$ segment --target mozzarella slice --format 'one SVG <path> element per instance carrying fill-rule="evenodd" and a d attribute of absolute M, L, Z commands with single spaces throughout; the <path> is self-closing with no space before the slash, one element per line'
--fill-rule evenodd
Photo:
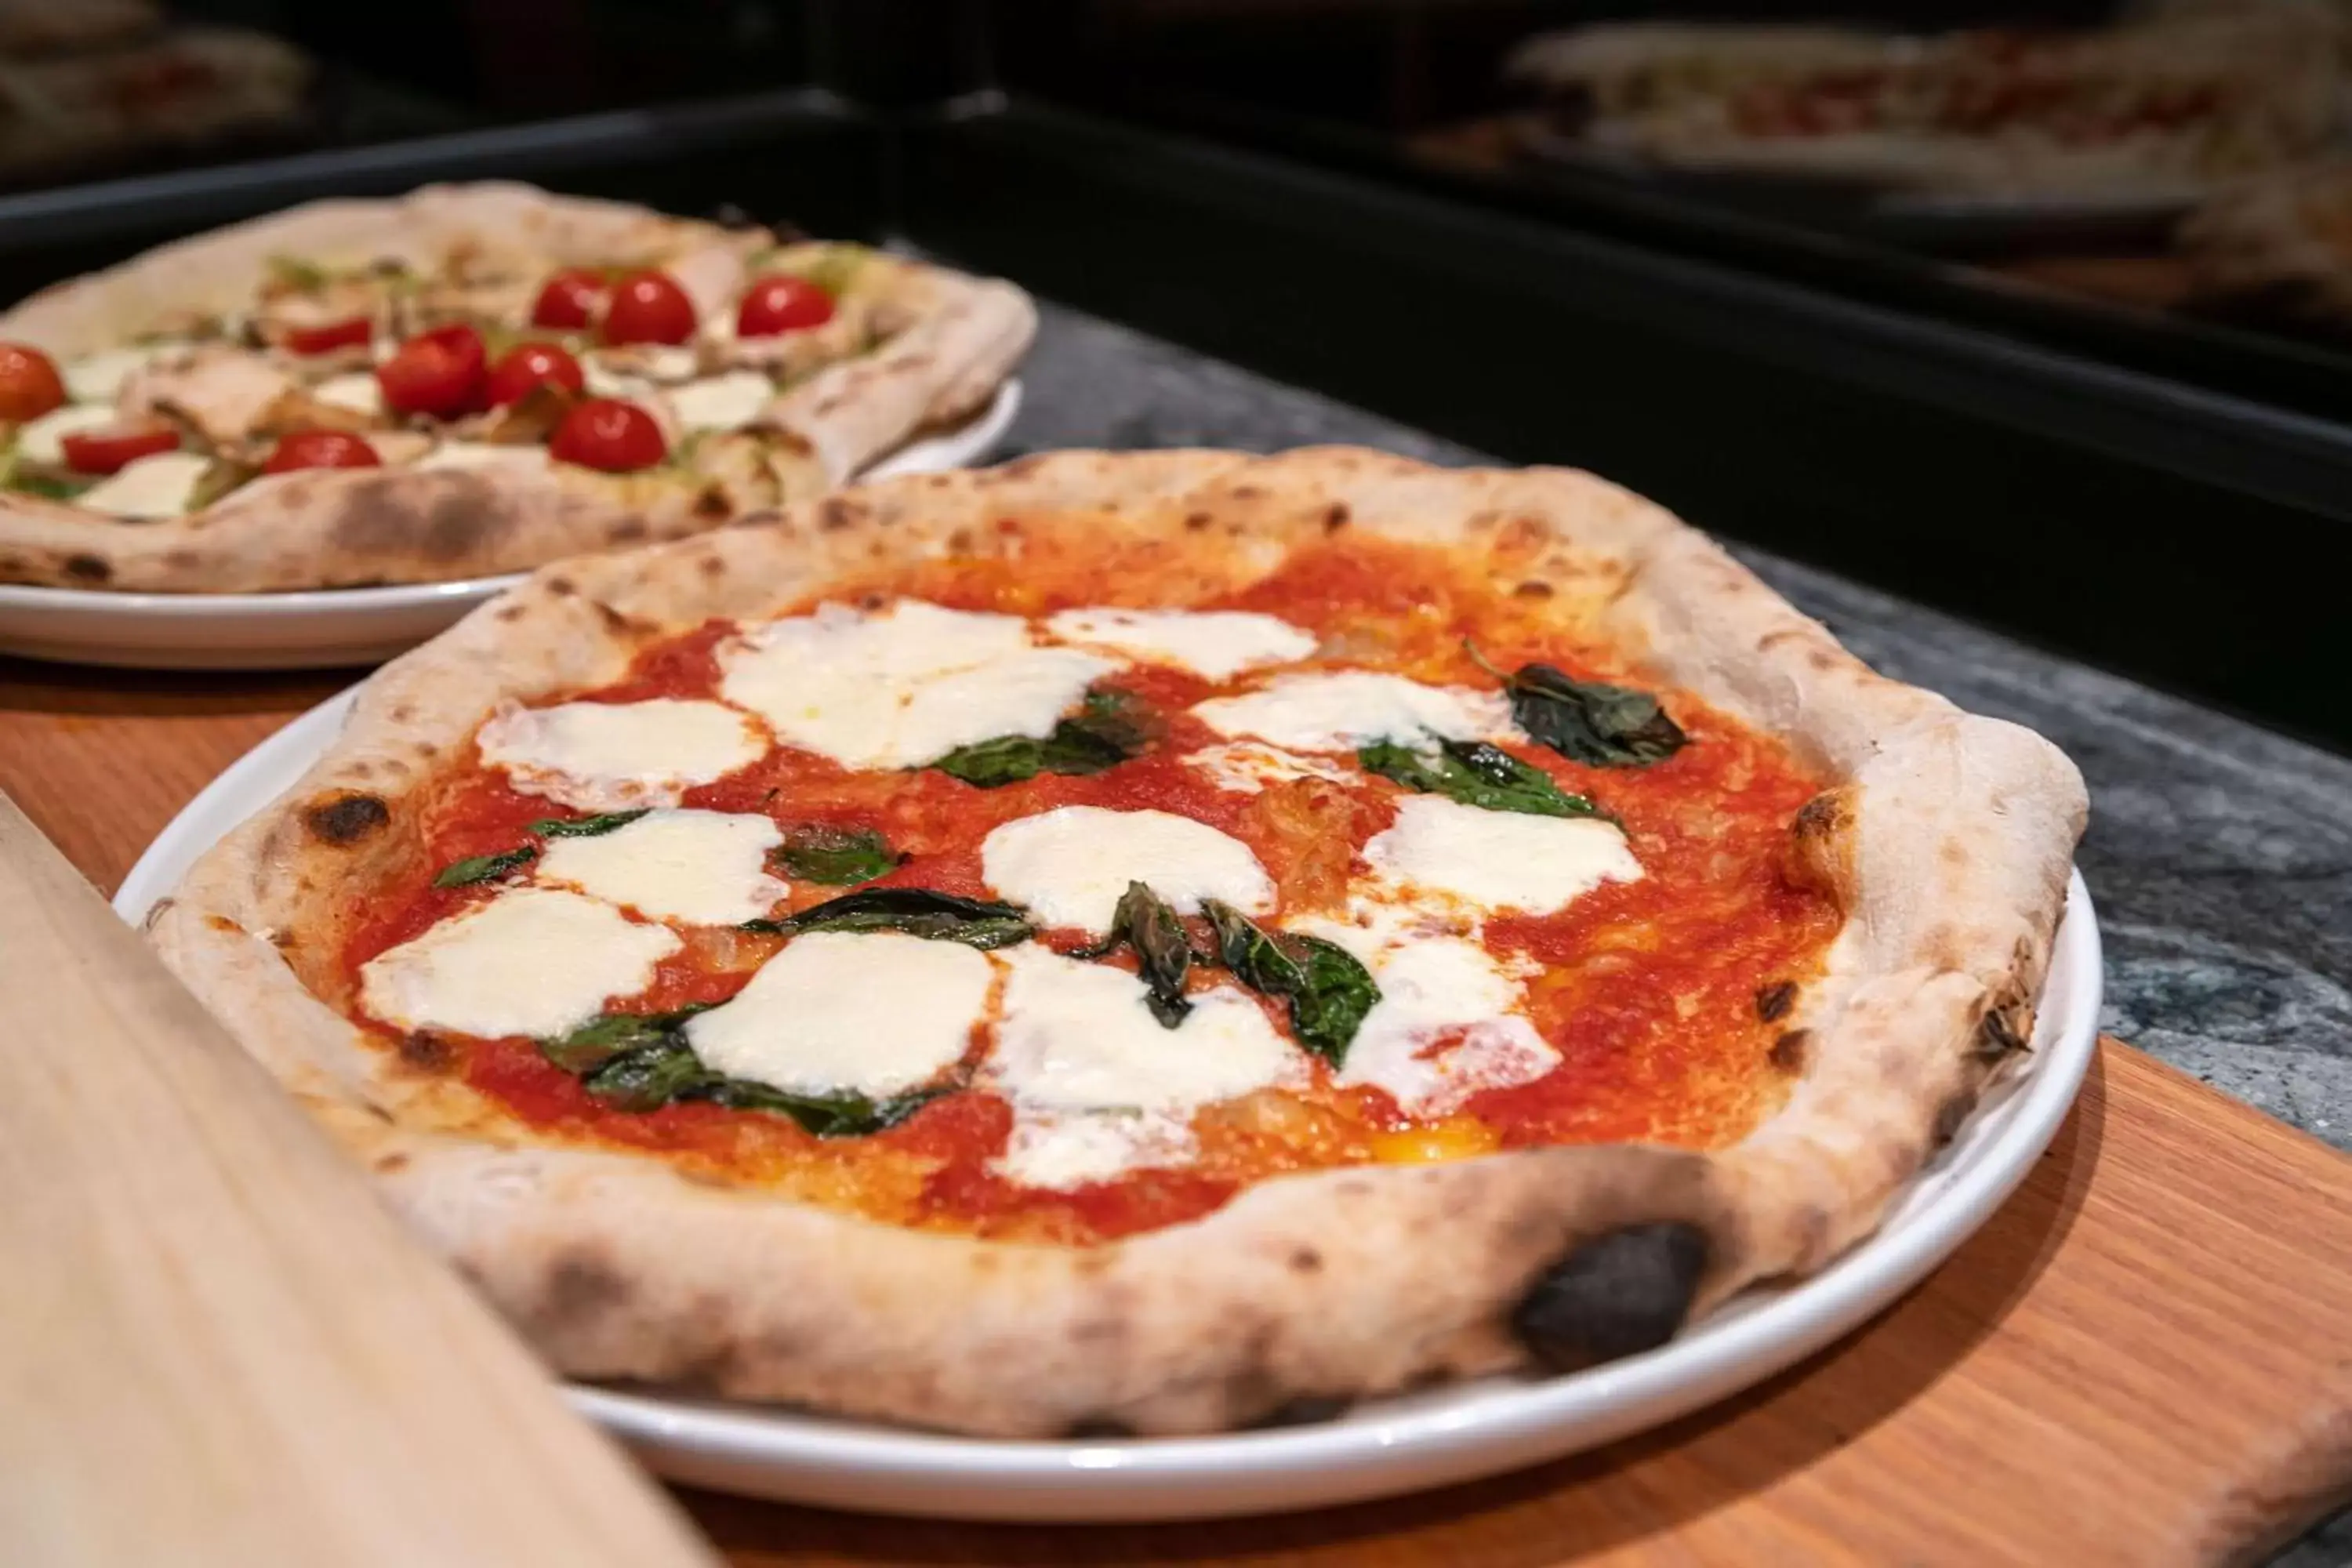
<path fill-rule="evenodd" d="M 1292 753 L 1261 742 L 1241 740 L 1186 754 L 1181 761 L 1205 774 L 1216 787 L 1232 793 L 1259 794 L 1269 784 L 1312 777 L 1336 783 L 1347 783 L 1351 775 L 1347 768 L 1317 758 Z"/>
<path fill-rule="evenodd" d="M 641 398 L 655 390 L 655 384 L 644 376 L 622 373 L 606 365 L 596 356 L 592 354 L 583 361 L 583 384 L 587 392 L 593 396 L 634 400 Z"/>
<path fill-rule="evenodd" d="M 1559 818 L 1481 809 L 1436 795 L 1416 795 L 1400 800 L 1394 823 L 1365 844 L 1363 858 L 1384 879 L 1454 896 L 1486 909 L 1545 913 L 1559 910 L 1605 882 L 1639 880 L 1644 873 L 1619 827 L 1599 818 Z"/>
<path fill-rule="evenodd" d="M 186 343 L 172 341 L 158 341 L 152 343 L 101 351 L 71 361 L 61 366 L 61 374 L 70 396 L 77 402 L 112 405 L 128 378 L 157 357 L 186 347 Z"/>
<path fill-rule="evenodd" d="M 1100 646 L 1155 662 L 1176 665 L 1213 680 L 1224 680 L 1244 669 L 1301 659 L 1314 651 L 1318 639 L 1310 633 L 1271 616 L 1241 612 L 1158 611 L 1091 607 L 1060 612 L 1046 621 L 1047 631 L 1065 641 Z"/>
<path fill-rule="evenodd" d="M 212 464 L 212 458 L 195 453 L 167 451 L 138 458 L 76 498 L 76 505 L 129 519 L 153 520 L 179 517 L 188 511 L 192 491 Z"/>
<path fill-rule="evenodd" d="M 886 1096 L 921 1087 L 963 1057 L 985 1010 L 995 973 L 986 956 L 970 947 L 887 931 L 866 934 L 819 932 L 794 938 L 732 1000 L 688 1022 L 688 1040 L 707 1067 L 794 1094 Z"/>
<path fill-rule="evenodd" d="M 1120 811 L 1091 806 L 1065 806 L 1004 824 L 989 833 L 982 845 L 982 877 L 999 894 L 1024 905 L 1048 927 L 1076 927 L 1097 934 L 1109 929 L 1116 904 L 1130 881 L 1142 881 L 1181 913 L 1197 913 L 1202 899 L 1216 899 L 1251 914 L 1269 910 L 1276 900 L 1273 882 L 1246 844 L 1193 819 L 1157 810 Z"/>
<path fill-rule="evenodd" d="M 1510 731 L 1508 702 L 1500 695 L 1463 688 L 1429 686 L 1399 676 L 1362 671 L 1302 673 L 1278 677 L 1254 692 L 1201 702 L 1191 711 L 1223 736 L 1253 736 L 1280 747 L 1307 752 L 1351 751 L 1382 739 L 1408 742 L 1430 732 L 1445 739 L 1472 739 Z"/>
<path fill-rule="evenodd" d="M 782 841 L 782 827 L 764 816 L 691 810 L 658 810 L 604 835 L 549 840 L 536 866 L 540 882 L 562 884 L 652 918 L 713 925 L 732 925 L 764 917 L 790 891 L 787 884 L 765 873 L 766 853 Z"/>
<path fill-rule="evenodd" d="M 478 469 L 503 466 L 547 468 L 551 461 L 545 448 L 538 447 L 447 441 L 437 446 L 412 465 L 419 469 Z"/>
<path fill-rule="evenodd" d="M 318 401 L 371 416 L 381 416 L 384 411 L 381 385 L 373 373 L 358 373 L 334 376 L 318 383 L 310 389 L 310 395 Z"/>
<path fill-rule="evenodd" d="M 1114 662 L 1076 650 L 1034 647 L 1025 622 L 1013 616 L 956 611 L 909 599 L 870 616 L 827 605 L 812 616 L 767 622 L 719 647 L 720 695 L 765 717 L 779 740 L 857 770 L 918 766 L 966 744 L 1013 734 L 1041 739 Z"/>
<path fill-rule="evenodd" d="M 1008 972 L 989 1076 L 1016 1105 L 1051 1110 L 1132 1109 L 1181 1111 L 1302 1079 L 1305 1059 L 1281 1037 L 1255 1000 L 1237 988 L 1223 984 L 1192 994 L 1192 1009 L 1175 1030 L 1161 1026 L 1147 1007 L 1148 988 L 1138 975 L 1112 965 L 1070 959 L 1033 943 L 999 954 Z"/>
<path fill-rule="evenodd" d="M 1524 997 L 1520 987 L 1476 940 L 1423 934 L 1390 941 L 1359 927 L 1326 921 L 1301 922 L 1299 929 L 1345 946 L 1365 963 L 1381 990 L 1381 999 L 1360 1026 L 1335 1083 L 1381 1088 L 1411 1116 L 1445 1115 L 1479 1091 L 1534 1081 L 1559 1066 L 1560 1056 L 1517 1010 Z"/>
<path fill-rule="evenodd" d="M 94 429 L 116 423 L 118 416 L 110 405 L 68 405 L 22 425 L 16 433 L 16 452 L 19 460 L 54 467 L 64 464 L 62 439 L 65 435 Z"/>
<path fill-rule="evenodd" d="M 1016 1119 L 1004 1152 L 990 1163 L 992 1171 L 1024 1186 L 1063 1191 L 1112 1180 L 1129 1170 L 1181 1165 L 1198 1151 L 1188 1120 L 1166 1111 L 1117 1110 L 1067 1113 L 1043 1113 Z"/>
<path fill-rule="evenodd" d="M 776 394 L 774 386 L 767 376 L 756 371 L 738 370 L 715 377 L 688 383 L 671 389 L 667 395 L 671 408 L 681 428 L 690 430 L 741 428 L 758 417 Z"/>
<path fill-rule="evenodd" d="M 440 922 L 417 938 L 382 953 L 361 967 L 361 1005 L 372 1016 L 404 1029 L 443 1029 L 486 1037 L 514 1036 L 546 1037 L 568 1033 L 603 1011 L 608 999 L 641 992 L 652 982 L 656 964 L 682 946 L 680 937 L 663 927 L 634 922 L 605 903 L 568 892 L 523 887 Z"/>
<path fill-rule="evenodd" d="M 484 764 L 506 771 L 514 789 L 591 812 L 677 804 L 685 791 L 745 767 L 765 753 L 765 742 L 751 719 L 719 703 L 672 698 L 620 704 L 573 702 L 541 709 L 505 705 L 479 730 L 477 739 Z"/>

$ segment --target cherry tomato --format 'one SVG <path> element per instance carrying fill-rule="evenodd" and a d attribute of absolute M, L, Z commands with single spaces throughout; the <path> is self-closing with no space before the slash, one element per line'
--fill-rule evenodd
<path fill-rule="evenodd" d="M 18 423 L 37 419 L 67 403 L 67 393 L 55 363 L 43 351 L 21 344 L 0 342 L 0 420 Z"/>
<path fill-rule="evenodd" d="M 584 391 L 584 376 L 579 362 L 561 346 L 541 342 L 525 342 L 509 351 L 489 369 L 487 385 L 488 402 L 495 406 L 517 403 L 536 386 L 545 383 L 576 394 Z"/>
<path fill-rule="evenodd" d="M 605 294 L 605 282 L 597 273 L 586 269 L 572 268 L 559 271 L 547 279 L 534 303 L 530 320 L 534 326 L 561 330 L 583 329 L 591 325 Z"/>
<path fill-rule="evenodd" d="M 380 467 L 383 461 L 373 447 L 362 437 L 346 432 L 320 429 L 308 429 L 290 432 L 280 439 L 263 466 L 265 473 L 277 474 L 309 468 L 353 468 Z"/>
<path fill-rule="evenodd" d="M 478 331 L 463 323 L 436 328 L 410 339 L 375 370 L 386 407 L 395 412 L 449 417 L 478 408 L 484 388 L 486 348 Z"/>
<path fill-rule="evenodd" d="M 623 472 L 652 467 L 663 461 L 667 454 L 667 443 L 652 416 L 633 404 L 613 399 L 589 399 L 572 409 L 557 427 L 548 447 L 555 459 L 610 472 Z"/>
<path fill-rule="evenodd" d="M 122 422 L 89 430 L 64 434 L 60 444 L 67 465 L 76 472 L 97 475 L 111 475 L 136 459 L 176 448 L 181 444 L 178 431 L 160 422 Z"/>
<path fill-rule="evenodd" d="M 778 274 L 756 279 L 741 298 L 738 312 L 737 334 L 742 337 L 765 337 L 822 325 L 835 317 L 835 310 L 833 297 L 818 285 L 795 276 Z"/>
<path fill-rule="evenodd" d="M 684 343 L 694 335 L 698 321 L 691 300 L 673 279 L 656 269 L 630 274 L 615 284 L 603 321 L 601 337 L 608 345 L 644 342 L 671 344 Z"/>
<path fill-rule="evenodd" d="M 360 316 L 313 327 L 290 329 L 284 334 L 283 344 L 289 351 L 299 355 L 318 355 L 345 347 L 368 344 L 373 339 L 373 323 L 367 317 Z"/>

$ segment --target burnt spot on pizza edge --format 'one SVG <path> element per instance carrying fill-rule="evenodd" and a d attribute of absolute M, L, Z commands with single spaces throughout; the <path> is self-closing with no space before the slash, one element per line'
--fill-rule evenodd
<path fill-rule="evenodd" d="M 1703 1228 L 1685 1222 L 1649 1222 L 1624 1226 L 1583 1241 L 1538 1275 L 1511 1314 L 1510 1328 L 1538 1363 L 1555 1371 L 1568 1371 L 1646 1351 L 1666 1342 L 1683 1325 L 1708 1261 L 1711 1243 Z"/>
<path fill-rule="evenodd" d="M 225 916 L 216 913 L 206 916 L 205 924 L 216 933 L 229 935 L 244 935 L 244 928 L 236 921 Z"/>
<path fill-rule="evenodd" d="M 1765 1023 L 1776 1022 L 1787 1016 L 1793 1005 L 1798 993 L 1797 984 L 1792 981 L 1782 981 L 1759 989 L 1755 995 L 1755 1005 L 1758 1017 Z"/>
<path fill-rule="evenodd" d="M 626 1302 L 631 1293 L 627 1279 L 598 1252 L 582 1247 L 564 1251 L 551 1260 L 533 1316 L 539 1324 L 554 1331 L 588 1323 Z"/>
<path fill-rule="evenodd" d="M 630 543 L 642 541 L 647 536 L 648 527 L 642 516 L 632 514 L 616 521 L 607 531 L 607 542 L 615 544 Z"/>
<path fill-rule="evenodd" d="M 87 553 L 75 553 L 66 557 L 60 564 L 65 576 L 79 582 L 103 583 L 110 581 L 113 575 L 111 566 L 100 557 Z"/>
<path fill-rule="evenodd" d="M 1094 1441 L 1128 1439 L 1140 1435 L 1129 1422 L 1107 1415 L 1093 1415 L 1076 1419 L 1064 1429 L 1063 1439 L 1069 1441 Z"/>
<path fill-rule="evenodd" d="M 1769 1049 L 1769 1058 L 1772 1066 L 1782 1072 L 1795 1074 L 1802 1072 L 1809 1058 L 1811 1040 L 1811 1030 L 1794 1029 L 1780 1034 Z"/>
<path fill-rule="evenodd" d="M 827 531 L 840 531 L 855 526 L 863 516 L 863 509 L 856 504 L 835 497 L 821 502 L 817 511 L 819 528 Z"/>
<path fill-rule="evenodd" d="M 569 577 L 560 575 L 547 577 L 542 585 L 546 593 L 551 596 L 561 598 L 573 596 L 578 591 L 577 585 Z"/>
<path fill-rule="evenodd" d="M 1333 1394 L 1298 1394 L 1283 1401 L 1250 1424 L 1251 1429 L 1274 1429 L 1319 1424 L 1338 1419 L 1351 1407 L 1353 1401 L 1347 1396 Z"/>
<path fill-rule="evenodd" d="M 392 1151 L 378 1157 L 373 1163 L 373 1170 L 380 1174 L 394 1174 L 404 1169 L 411 1163 L 411 1157 L 404 1151 Z"/>
<path fill-rule="evenodd" d="M 1835 837 L 1847 826 L 1849 819 L 1843 797 L 1840 792 L 1832 790 L 1814 795 L 1797 811 L 1792 825 L 1792 833 L 1800 842 L 1825 840 Z"/>
<path fill-rule="evenodd" d="M 690 506 L 691 514 L 698 521 L 712 522 L 722 521 L 731 515 L 734 510 L 733 503 L 723 487 L 715 484 L 704 488 L 696 496 Z M 642 537 L 644 530 L 641 520 L 637 525 L 638 536 Z"/>
<path fill-rule="evenodd" d="M 1540 580 L 1529 579 L 1517 583 L 1513 591 L 1515 596 L 1530 600 L 1545 600 L 1553 597 L 1556 591 L 1551 584 Z"/>
<path fill-rule="evenodd" d="M 1313 1274 L 1320 1271 L 1323 1266 L 1322 1255 L 1315 1247 L 1302 1246 L 1292 1250 L 1287 1259 L 1287 1267 L 1294 1272 L 1301 1274 Z"/>
<path fill-rule="evenodd" d="M 1321 521 L 1324 531 L 1328 533 L 1335 533 L 1347 527 L 1351 520 L 1351 512 L 1345 502 L 1334 502 L 1325 510 Z"/>
<path fill-rule="evenodd" d="M 1207 530 L 1213 521 L 1213 515 L 1206 510 L 1196 510 L 1187 512 L 1182 519 L 1182 525 L 1187 531 L 1196 532 Z"/>
<path fill-rule="evenodd" d="M 320 841 L 340 847 L 352 846 L 383 829 L 392 820 L 389 806 L 381 797 L 362 792 L 348 792 L 325 801 L 313 803 L 304 810 L 302 821 L 310 834 Z"/>
<path fill-rule="evenodd" d="M 414 1031 L 401 1034 L 396 1044 L 396 1057 L 404 1066 L 419 1072 L 437 1075 L 447 1071 L 456 1065 L 457 1058 L 456 1047 L 445 1037 L 428 1031 Z"/>

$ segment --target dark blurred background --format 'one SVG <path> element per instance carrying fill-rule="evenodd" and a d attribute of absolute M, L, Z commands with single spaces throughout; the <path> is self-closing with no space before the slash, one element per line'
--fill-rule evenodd
<path fill-rule="evenodd" d="M 1418 0 L 438 0 L 152 5 L 141 0 L 0 0 L 0 288 L 14 295 L 170 236 L 323 194 L 399 190 L 429 178 L 509 175 L 701 212 L 729 205 L 819 231 L 906 240 L 1016 278 L 1040 292 L 1379 410 L 1513 460 L 1584 464 L 1649 491 L 1717 531 L 1766 544 L 2339 746 L 2352 746 L 2352 627 L 2338 563 L 2352 514 L 2352 0 L 1916 0 L 1904 5 Z"/>

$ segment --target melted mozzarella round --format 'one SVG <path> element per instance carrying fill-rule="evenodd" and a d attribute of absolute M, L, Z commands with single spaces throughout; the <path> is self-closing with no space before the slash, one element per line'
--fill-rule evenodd
<path fill-rule="evenodd" d="M 739 370 L 671 388 L 667 395 L 669 405 L 680 426 L 686 430 L 732 429 L 743 426 L 758 417 L 775 395 L 775 387 L 767 376 L 754 370 Z"/>
<path fill-rule="evenodd" d="M 1365 844 L 1364 858 L 1376 871 L 1393 882 L 1457 897 L 1486 909 L 1547 913 L 1558 910 L 1604 882 L 1639 880 L 1643 871 L 1619 827 L 1602 819 L 1550 817 L 1482 809 L 1434 795 L 1419 795 L 1400 800 L 1394 823 Z"/>
<path fill-rule="evenodd" d="M 440 922 L 417 938 L 379 954 L 361 967 L 361 1005 L 371 1016 L 406 1029 L 439 1029 L 487 1037 L 559 1036 L 581 1026 L 602 1011 L 608 998 L 635 994 L 651 983 L 657 963 L 681 947 L 679 936 L 663 927 L 633 922 L 608 904 L 564 891 L 522 887 Z"/>
<path fill-rule="evenodd" d="M 373 373 L 362 372 L 340 375 L 323 380 L 310 388 L 310 395 L 318 401 L 369 416 L 381 415 L 384 409 L 380 384 Z"/>
<path fill-rule="evenodd" d="M 1130 1109 L 1063 1113 L 1039 1113 L 1016 1120 L 1003 1152 L 991 1163 L 991 1169 L 1006 1179 L 1028 1187 L 1063 1191 L 1113 1180 L 1131 1169 L 1169 1167 L 1185 1163 L 1198 1149 L 1186 1119 L 1169 1112 Z"/>
<path fill-rule="evenodd" d="M 886 931 L 867 934 L 821 932 L 796 937 L 759 971 L 735 998 L 686 1024 L 687 1038 L 702 1062 L 719 1071 L 795 1094 L 887 1096 L 922 1087 L 963 1057 L 985 1011 L 995 972 L 985 955 L 962 944 Z"/>
<path fill-rule="evenodd" d="M 434 447 L 413 465 L 415 468 L 471 470 L 496 467 L 546 468 L 552 460 L 541 447 L 446 441 Z"/>
<path fill-rule="evenodd" d="M 112 405 L 130 377 L 157 358 L 181 351 L 188 346 L 183 342 L 159 341 L 149 343 L 101 351 L 68 362 L 61 367 L 61 377 L 75 402 Z"/>
<path fill-rule="evenodd" d="M 1239 741 L 1207 748 L 1184 755 L 1182 763 L 1203 773 L 1217 788 L 1234 793 L 1260 794 L 1267 785 L 1310 778 L 1346 784 L 1352 775 L 1348 768 L 1318 758 L 1297 754 L 1255 741 Z"/>
<path fill-rule="evenodd" d="M 18 459 L 55 468 L 64 463 L 62 439 L 65 435 L 92 430 L 116 423 L 119 417 L 111 405 L 70 404 L 23 424 L 16 431 L 15 446 Z"/>
<path fill-rule="evenodd" d="M 961 746 L 1004 736 L 1045 737 L 1097 677 L 1118 667 L 1116 662 L 1075 650 L 1033 647 L 1027 623 L 1018 617 L 956 611 L 909 599 L 869 616 L 828 605 L 813 616 L 770 622 L 722 645 L 719 653 L 722 696 L 766 717 L 779 740 L 858 770 L 919 766 Z"/>
<path fill-rule="evenodd" d="M 710 783 L 757 760 L 765 752 L 764 741 L 750 718 L 718 702 L 656 698 L 626 704 L 572 702 L 547 708 L 504 707 L 481 727 L 477 738 L 484 764 L 505 771 L 515 789 L 592 812 L 676 804 L 686 789 Z"/>
<path fill-rule="evenodd" d="M 131 519 L 155 520 L 178 517 L 187 512 L 194 488 L 212 465 L 212 459 L 198 453 L 166 451 L 136 459 L 76 498 L 76 504 L 88 509 Z"/>
<path fill-rule="evenodd" d="M 1193 819 L 1157 810 L 1118 811 L 1092 806 L 1065 806 L 1004 824 L 991 832 L 982 845 L 982 877 L 999 894 L 1025 906 L 1048 927 L 1075 927 L 1098 933 L 1108 930 L 1118 900 L 1131 881 L 1142 881 L 1181 913 L 1197 913 L 1202 899 L 1216 899 L 1251 914 L 1271 910 L 1276 896 L 1272 881 L 1247 845 Z"/>
<path fill-rule="evenodd" d="M 1091 607 L 1060 612 L 1045 622 L 1048 632 L 1065 641 L 1105 647 L 1150 661 L 1176 665 L 1213 680 L 1224 680 L 1245 669 L 1297 660 L 1313 652 L 1318 643 L 1314 635 L 1271 616 L 1242 612 L 1160 611 Z"/>
<path fill-rule="evenodd" d="M 1276 678 L 1256 691 L 1200 702 L 1191 711 L 1222 735 L 1255 737 L 1289 750 L 1311 752 L 1352 751 L 1380 740 L 1412 742 L 1427 733 L 1458 741 L 1509 732 L 1508 701 L 1500 695 L 1460 688 L 1430 686 L 1394 675 L 1352 670 L 1301 673 Z"/>
<path fill-rule="evenodd" d="M 731 925 L 763 917 L 790 891 L 785 883 L 765 873 L 766 853 L 782 841 L 782 829 L 768 816 L 694 810 L 658 810 L 602 836 L 550 839 L 536 864 L 540 881 L 558 883 L 653 918 L 713 925 Z"/>

